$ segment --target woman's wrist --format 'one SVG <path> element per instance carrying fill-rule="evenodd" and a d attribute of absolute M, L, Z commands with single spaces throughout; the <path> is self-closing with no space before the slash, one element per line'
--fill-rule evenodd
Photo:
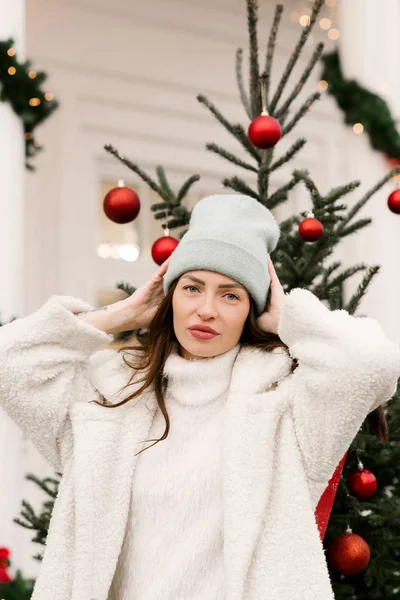
<path fill-rule="evenodd" d="M 135 314 L 135 310 L 126 302 L 127 298 L 107 306 L 76 314 L 76 317 L 85 322 L 108 334 L 113 335 L 125 331 L 129 331 L 137 328 Z"/>

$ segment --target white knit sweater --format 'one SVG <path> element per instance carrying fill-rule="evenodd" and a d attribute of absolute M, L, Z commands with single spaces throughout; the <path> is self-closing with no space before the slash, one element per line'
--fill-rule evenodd
<path fill-rule="evenodd" d="M 170 430 L 167 438 L 139 455 L 134 477 L 130 511 L 125 537 L 108 600 L 221 600 L 224 596 L 221 476 L 221 418 L 234 362 L 240 346 L 236 345 L 233 349 L 215 358 L 187 360 L 178 355 L 176 347 L 167 360 L 163 373 L 168 377 L 166 405 L 170 419 Z M 159 408 L 156 413 L 147 439 L 156 440 L 164 433 L 165 420 Z M 152 441 L 142 445 L 147 448 Z"/>

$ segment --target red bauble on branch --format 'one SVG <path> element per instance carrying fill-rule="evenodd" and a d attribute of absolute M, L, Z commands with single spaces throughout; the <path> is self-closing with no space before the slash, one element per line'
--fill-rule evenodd
<path fill-rule="evenodd" d="M 321 222 L 313 216 L 313 213 L 308 213 L 307 217 L 299 225 L 298 232 L 301 237 L 304 241 L 311 242 L 316 241 L 321 238 L 324 228 Z"/>
<path fill-rule="evenodd" d="M 358 467 L 358 470 L 353 472 L 348 476 L 347 483 L 352 494 L 361 501 L 371 498 L 375 493 L 378 486 L 376 477 L 371 471 L 364 469 L 362 464 L 360 463 Z"/>
<path fill-rule="evenodd" d="M 260 116 L 255 118 L 251 123 L 248 129 L 248 135 L 249 139 L 253 145 L 261 149 L 267 149 L 275 146 L 282 136 L 282 130 L 280 124 L 276 119 L 270 116 L 261 114 Z"/>
<path fill-rule="evenodd" d="M 367 543 L 361 536 L 352 533 L 352 529 L 348 528 L 345 534 L 338 536 L 329 547 L 327 553 L 327 559 L 328 563 L 336 572 L 346 576 L 352 576 L 360 574 L 365 570 L 369 563 L 371 554 L 370 549 Z"/>
<path fill-rule="evenodd" d="M 104 211 L 107 217 L 112 221 L 119 224 L 125 224 L 134 220 L 137 216 L 140 210 L 140 201 L 136 192 L 129 188 L 124 186 L 123 180 L 119 180 L 118 187 L 114 188 L 107 193 L 104 199 L 103 206 Z"/>
<path fill-rule="evenodd" d="M 389 196 L 388 201 L 388 206 L 391 211 L 396 214 L 400 214 L 400 189 L 396 189 L 396 190 L 392 192 Z"/>
<path fill-rule="evenodd" d="M 153 245 L 151 251 L 152 257 L 156 264 L 161 265 L 164 261 L 168 259 L 175 249 L 179 244 L 179 241 L 172 237 L 168 235 L 168 229 L 166 229 L 166 235 L 156 240 Z"/>

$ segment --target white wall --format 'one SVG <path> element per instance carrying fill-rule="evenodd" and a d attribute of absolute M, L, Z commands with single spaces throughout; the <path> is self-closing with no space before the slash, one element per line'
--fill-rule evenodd
<path fill-rule="evenodd" d="M 246 175 L 204 149 L 205 142 L 216 141 L 231 150 L 243 155 L 239 147 L 196 99 L 196 93 L 205 93 L 228 118 L 249 124 L 241 106 L 234 78 L 234 56 L 238 44 L 247 49 L 245 0 L 203 0 L 195 4 L 182 0 L 151 0 L 147 3 L 113 0 L 27 0 L 27 53 L 37 67 L 49 71 L 48 88 L 61 101 L 61 107 L 38 132 L 45 149 L 36 159 L 37 173 L 28 175 L 27 227 L 27 312 L 32 312 L 54 293 L 75 295 L 95 303 L 98 289 L 122 279 L 139 286 L 156 268 L 150 256 L 151 243 L 162 233 L 149 208 L 150 194 L 139 179 L 102 150 L 104 143 L 112 143 L 125 155 L 153 174 L 156 164 L 163 164 L 175 185 L 194 172 L 201 173 L 202 180 L 194 189 L 193 201 L 205 194 L 222 190 L 221 179 L 230 174 Z M 354 178 L 352 147 L 354 135 L 342 127 L 342 118 L 331 98 L 325 96 L 277 149 L 277 156 L 299 137 L 307 137 L 308 144 L 290 166 L 276 173 L 274 188 L 285 182 L 294 168 L 308 168 L 320 189 L 326 191 Z M 137 263 L 107 262 L 97 256 L 101 179 L 115 179 L 123 178 L 139 187 L 143 207 L 137 221 L 143 254 Z M 300 33 L 300 26 L 290 22 L 290 11 L 301 8 L 301 3 L 288 1 L 274 64 L 274 86 Z M 303 188 L 299 186 L 291 196 L 289 203 L 276 212 L 278 220 L 309 208 L 310 202 Z M 261 48 L 265 47 L 275 3 L 265 0 L 260 9 L 261 23 L 260 28 Z M 36 551 L 28 541 L 17 548 L 18 564 L 33 575 L 38 567 L 28 557 Z M 26 460 L 26 470 L 40 475 L 46 471 L 43 461 L 30 446 Z M 290 91 L 318 40 L 327 36 L 317 29 L 313 41 L 309 42 L 289 87 Z M 302 95 L 315 91 L 318 78 L 316 73 Z M 396 302 L 388 297 L 385 306 L 386 314 L 394 313 Z M 382 316 L 378 304 L 372 307 L 376 317 Z M 24 498 L 32 499 L 32 490 L 24 490 Z M 352 263 L 350 254 L 346 251 L 345 264 Z"/>

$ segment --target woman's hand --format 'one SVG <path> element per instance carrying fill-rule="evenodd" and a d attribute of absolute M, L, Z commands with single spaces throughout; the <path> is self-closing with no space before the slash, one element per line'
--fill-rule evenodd
<path fill-rule="evenodd" d="M 271 280 L 271 288 L 269 304 L 268 303 L 267 311 L 261 314 L 257 319 L 257 323 L 262 331 L 278 334 L 278 323 L 279 325 L 281 307 L 285 297 L 285 293 L 276 273 L 275 268 L 269 255 L 268 257 L 268 268 Z"/>
<path fill-rule="evenodd" d="M 125 299 L 124 303 L 132 309 L 134 325 L 134 329 L 147 328 L 150 324 L 155 315 L 160 304 L 165 297 L 163 290 L 163 278 L 171 258 L 171 255 L 159 268 L 150 279 L 133 293 L 130 297 Z"/>

